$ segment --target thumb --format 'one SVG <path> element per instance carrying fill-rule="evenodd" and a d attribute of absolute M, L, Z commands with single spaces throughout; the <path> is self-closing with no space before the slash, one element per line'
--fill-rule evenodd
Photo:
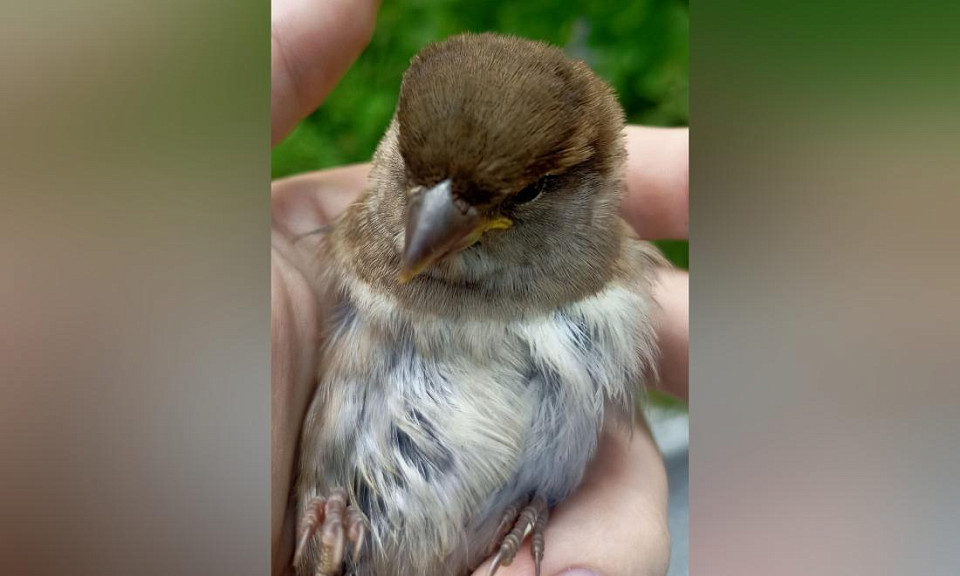
<path fill-rule="evenodd" d="M 373 31 L 379 2 L 375 0 L 274 0 L 271 11 L 272 33 L 271 43 L 272 125 L 271 145 L 277 145 L 302 118 L 316 109 L 368 43 Z"/>

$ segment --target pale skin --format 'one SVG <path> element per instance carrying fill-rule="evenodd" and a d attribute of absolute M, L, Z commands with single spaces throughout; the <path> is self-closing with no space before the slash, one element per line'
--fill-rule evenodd
<path fill-rule="evenodd" d="M 329 223 L 363 191 L 369 166 L 362 164 L 296 176 L 272 183 L 272 380 L 271 384 L 272 506 L 271 537 L 274 575 L 287 573 L 293 553 L 294 513 L 289 503 L 300 423 L 316 384 L 320 318 L 325 311 L 318 308 L 311 281 L 320 263 L 297 237 Z M 605 430 L 599 454 L 578 491 L 554 511 L 547 529 L 543 574 L 551 576 L 572 568 L 586 568 L 603 575 L 663 575 L 670 554 L 667 527 L 667 484 L 662 459 L 647 429 L 639 425 L 629 440 L 625 431 Z M 317 108 L 368 41 L 373 31 L 377 2 L 353 0 L 274 0 L 272 7 L 272 145 L 282 140 L 303 117 Z M 623 217 L 646 239 L 687 238 L 688 229 L 688 130 L 633 127 L 627 127 L 627 191 L 623 204 Z M 688 399 L 688 274 L 679 270 L 662 273 L 656 294 L 661 310 L 658 321 L 661 350 L 661 388 L 672 395 Z M 533 561 L 526 549 L 510 567 L 500 569 L 498 576 L 533 576 Z M 485 565 L 476 574 L 485 575 Z"/>

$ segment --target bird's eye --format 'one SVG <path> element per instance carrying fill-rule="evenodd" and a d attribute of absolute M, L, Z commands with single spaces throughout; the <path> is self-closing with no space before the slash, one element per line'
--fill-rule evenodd
<path fill-rule="evenodd" d="M 515 195 L 513 200 L 515 204 L 526 204 L 538 198 L 547 185 L 549 177 L 545 177 L 528 186 Z"/>

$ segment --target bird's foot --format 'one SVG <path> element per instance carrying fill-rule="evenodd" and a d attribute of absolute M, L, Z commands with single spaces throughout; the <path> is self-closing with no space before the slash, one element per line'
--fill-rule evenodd
<path fill-rule="evenodd" d="M 356 560 L 362 548 L 366 533 L 366 525 L 362 513 L 354 506 L 347 506 L 347 492 L 341 488 L 336 488 L 328 498 L 318 497 L 310 501 L 298 527 L 297 544 L 294 560 L 296 566 L 312 539 L 318 536 L 318 560 L 316 566 L 316 576 L 340 576 L 348 540 L 352 549 L 352 558 Z"/>
<path fill-rule="evenodd" d="M 508 566 L 513 562 L 520 547 L 527 535 L 532 533 L 532 554 L 534 559 L 536 576 L 541 576 L 541 563 L 544 552 L 544 537 L 543 532 L 549 517 L 549 510 L 546 500 L 543 496 L 537 495 L 521 510 L 516 506 L 512 506 L 506 510 L 501 520 L 497 537 L 492 544 L 489 554 L 497 550 L 486 576 L 493 576 L 501 566 Z"/>

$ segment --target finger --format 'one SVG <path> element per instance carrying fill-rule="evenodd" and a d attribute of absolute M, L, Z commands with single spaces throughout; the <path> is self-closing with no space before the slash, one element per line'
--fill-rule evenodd
<path fill-rule="evenodd" d="M 608 427 L 603 436 L 597 458 L 591 465 L 582 486 L 552 513 L 545 534 L 545 555 L 543 561 L 543 574 L 554 576 L 575 568 L 590 570 L 602 576 L 629 574 L 633 576 L 662 576 L 666 573 L 669 557 L 669 535 L 667 527 L 667 481 L 663 462 L 647 428 L 636 428 L 631 438 L 627 430 Z M 529 541 L 518 554 L 514 563 L 498 571 L 496 576 L 533 576 L 534 570 Z M 487 564 L 483 564 L 473 575 L 486 575 Z"/>
<path fill-rule="evenodd" d="M 271 56 L 272 94 L 272 146 L 281 141 L 303 117 L 315 110 L 367 44 L 372 34 L 379 2 L 375 0 L 275 0 L 272 5 L 272 52 Z"/>
<path fill-rule="evenodd" d="M 345 210 L 347 206 L 356 200 L 366 185 L 367 177 L 370 168 L 370 164 L 360 164 L 300 175 L 274 181 L 271 188 L 272 192 L 271 206 L 274 230 L 292 238 L 314 231 L 329 223 Z"/>
<path fill-rule="evenodd" d="M 660 358 L 660 388 L 665 392 L 688 402 L 689 354 L 689 276 L 688 272 L 672 269 L 664 269 L 659 272 L 659 276 L 654 289 L 654 296 L 659 305 L 656 320 Z"/>
<path fill-rule="evenodd" d="M 623 200 L 622 209 L 624 217 L 635 229 L 640 236 L 646 239 L 684 239 L 688 237 L 689 223 L 688 205 L 689 201 L 689 130 L 685 128 L 652 128 L 629 125 L 626 129 L 628 157 L 626 175 L 627 192 Z"/>

